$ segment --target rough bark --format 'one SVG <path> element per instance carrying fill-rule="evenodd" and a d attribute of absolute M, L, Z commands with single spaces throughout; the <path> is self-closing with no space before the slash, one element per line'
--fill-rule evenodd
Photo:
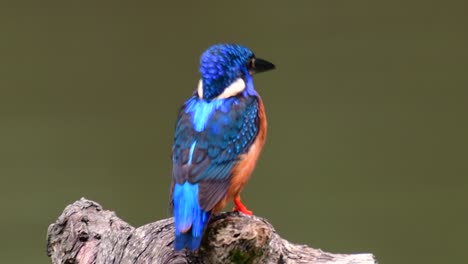
<path fill-rule="evenodd" d="M 360 263 L 364 264 L 377 263 L 372 254 L 335 254 L 329 253 L 303 245 L 297 245 L 280 238 L 274 229 L 265 219 L 255 216 L 246 216 L 236 212 L 222 213 L 214 216 L 211 220 L 201 248 L 196 254 L 185 251 L 177 252 L 173 251 L 174 229 L 172 218 L 165 219 L 136 228 L 131 226 L 116 216 L 114 212 L 103 209 L 98 203 L 83 198 L 66 207 L 57 221 L 49 226 L 47 237 L 47 253 L 54 264 L 63 263 L 77 263 L 81 264 L 96 263 L 119 263 L 123 264 L 132 263 L 249 263 L 278 263 L 355 264 Z"/>

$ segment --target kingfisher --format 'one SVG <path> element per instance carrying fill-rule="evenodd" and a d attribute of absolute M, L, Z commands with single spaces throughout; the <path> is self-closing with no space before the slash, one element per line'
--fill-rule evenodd
<path fill-rule="evenodd" d="M 201 76 L 197 88 L 181 108 L 176 122 L 172 156 L 173 165 L 170 201 L 173 212 L 175 228 L 174 250 L 187 249 L 191 251 L 198 250 L 211 214 L 221 211 L 229 201 L 234 201 L 235 209 L 247 215 L 253 215 L 241 201 L 240 194 L 253 171 L 265 141 L 267 130 L 267 122 L 263 103 L 253 84 L 253 74 L 275 69 L 274 64 L 256 57 L 250 49 L 238 44 L 217 44 L 208 48 L 201 56 L 199 72 Z"/>

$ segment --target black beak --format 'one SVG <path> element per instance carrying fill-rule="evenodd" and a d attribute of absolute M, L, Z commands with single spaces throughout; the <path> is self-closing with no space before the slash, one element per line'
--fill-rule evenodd
<path fill-rule="evenodd" d="M 258 58 L 254 58 L 253 60 L 252 58 L 252 63 L 250 71 L 252 74 L 257 73 L 259 73 L 275 69 L 275 65 L 272 63 L 268 61 Z"/>

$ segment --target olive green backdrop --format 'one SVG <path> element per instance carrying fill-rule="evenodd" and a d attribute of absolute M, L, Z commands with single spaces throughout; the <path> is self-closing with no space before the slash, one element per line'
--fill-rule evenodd
<path fill-rule="evenodd" d="M 323 1 L 178 1 L 166 4 L 129 2 L 65 1 L 47 2 L 40 1 L 0 3 L 0 263 L 49 263 L 45 250 L 47 226 L 56 219 L 66 205 L 84 196 L 99 202 L 136 227 L 167 216 L 168 192 L 171 174 L 170 156 L 173 128 L 178 108 L 197 85 L 199 55 L 210 45 L 221 42 L 239 42 L 253 49 L 257 56 L 275 62 L 278 70 L 256 76 L 255 83 L 265 102 L 269 121 L 268 141 L 256 171 L 243 194 L 245 203 L 258 215 L 268 218 L 284 238 L 335 252 L 373 252 L 382 263 L 463 263 L 466 259 L 468 208 L 467 116 L 468 112 L 468 31 L 467 4 L 417 2 Z"/>

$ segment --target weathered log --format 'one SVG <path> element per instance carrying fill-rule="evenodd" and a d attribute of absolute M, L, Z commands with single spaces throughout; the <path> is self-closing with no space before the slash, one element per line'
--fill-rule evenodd
<path fill-rule="evenodd" d="M 98 203 L 83 198 L 68 206 L 56 222 L 49 226 L 47 237 L 47 253 L 54 264 L 65 263 L 72 264 L 111 263 L 132 264 L 139 263 L 295 263 L 364 264 L 377 263 L 372 254 L 335 254 L 329 253 L 303 245 L 297 245 L 280 238 L 274 229 L 265 219 L 255 216 L 246 216 L 240 213 L 232 212 L 218 214 L 212 217 L 200 251 L 192 253 L 185 250 L 178 252 L 173 251 L 174 231 L 173 218 L 165 219 L 136 228 L 131 226 L 116 216 L 114 212 L 103 209 Z"/>

